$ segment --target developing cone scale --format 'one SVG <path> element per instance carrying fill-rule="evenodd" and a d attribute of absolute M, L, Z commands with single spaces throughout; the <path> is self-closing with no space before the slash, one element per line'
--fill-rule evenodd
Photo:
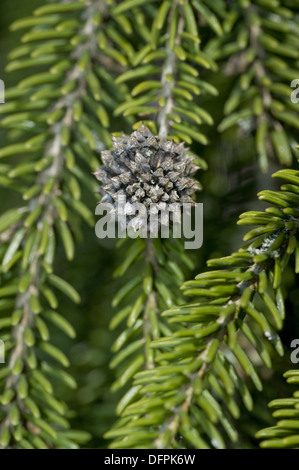
<path fill-rule="evenodd" d="M 101 202 L 110 203 L 116 206 L 119 198 L 123 198 L 131 205 L 138 203 L 143 204 L 148 212 L 151 205 L 156 205 L 161 203 L 165 206 L 175 203 L 180 205 L 193 202 L 190 196 L 198 190 L 198 184 L 193 177 L 198 168 L 193 162 L 193 158 L 188 155 L 184 143 L 176 144 L 172 141 L 166 141 L 154 136 L 144 124 L 129 136 L 124 135 L 120 138 L 113 138 L 113 150 L 101 152 L 103 165 L 96 170 L 95 176 L 102 184 L 100 191 L 103 197 Z"/>

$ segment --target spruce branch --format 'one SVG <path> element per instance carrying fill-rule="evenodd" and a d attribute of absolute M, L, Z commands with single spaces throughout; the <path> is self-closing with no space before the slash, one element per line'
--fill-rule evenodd
<path fill-rule="evenodd" d="M 114 150 L 101 152 L 103 164 L 94 174 L 103 183 L 99 192 L 103 195 L 102 202 L 113 204 L 118 221 L 125 212 L 138 238 L 131 242 L 129 250 L 124 261 L 116 270 L 117 276 L 124 276 L 128 269 L 134 270 L 133 278 L 119 290 L 112 304 L 117 306 L 128 298 L 130 303 L 112 320 L 112 327 L 116 327 L 120 322 L 127 318 L 127 328 L 122 331 L 112 349 L 119 354 L 112 361 L 113 367 L 119 366 L 120 362 L 127 360 L 120 372 L 120 377 L 113 386 L 114 391 L 127 384 L 141 367 L 148 369 L 154 367 L 154 356 L 148 345 L 166 331 L 160 316 L 161 309 L 173 304 L 172 284 L 176 285 L 171 278 L 173 271 L 182 277 L 179 267 L 173 259 L 171 242 L 166 243 L 162 238 L 152 238 L 153 222 L 150 216 L 153 204 L 162 204 L 166 208 L 175 202 L 181 206 L 184 202 L 194 203 L 190 196 L 198 189 L 197 184 L 192 177 L 197 168 L 182 145 L 156 137 L 143 125 L 131 135 L 113 139 Z M 127 208 L 127 204 L 142 203 L 146 209 L 146 231 L 144 239 L 140 238 L 138 232 L 141 228 L 142 216 L 136 217 Z M 138 266 L 141 257 L 144 261 L 140 273 Z M 160 216 L 156 222 L 160 227 L 164 222 Z M 134 289 L 133 301 L 129 296 Z M 124 209 L 120 207 L 122 202 L 126 203 Z M 179 243 L 179 255 L 183 252 Z M 141 348 L 144 352 L 140 353 Z"/>
<path fill-rule="evenodd" d="M 217 70 L 217 66 L 214 60 L 200 49 L 200 38 L 198 22 L 199 13 L 194 1 L 189 0 L 185 2 L 166 0 L 156 9 L 152 23 L 150 36 L 131 61 L 131 69 L 127 70 L 116 79 L 117 84 L 132 82 L 131 94 L 132 98 L 119 106 L 115 111 L 115 115 L 137 116 L 141 119 L 134 123 L 133 129 L 138 129 L 142 122 L 149 127 L 152 132 L 162 138 L 172 139 L 176 142 L 182 141 L 189 145 L 195 142 L 203 145 L 207 145 L 207 139 L 203 133 L 199 132 L 198 126 L 202 124 L 213 125 L 213 120 L 209 113 L 197 104 L 199 94 L 218 95 L 217 89 L 205 81 L 200 76 L 205 69 Z M 200 160 L 201 165 L 205 168 L 205 162 Z M 141 28 L 137 27 L 137 33 Z"/>
<path fill-rule="evenodd" d="M 26 29 L 21 46 L 12 51 L 6 71 L 23 73 L 25 78 L 6 93 L 7 102 L 0 106 L 1 122 L 7 144 L 0 149 L 0 186 L 16 192 L 21 203 L 0 216 L 0 330 L 8 361 L 0 370 L 0 448 L 76 448 L 90 437 L 70 428 L 68 405 L 59 398 L 58 384 L 75 389 L 74 378 L 63 369 L 70 364 L 63 350 L 59 350 L 52 324 L 73 339 L 76 333 L 65 312 L 59 314 L 58 291 L 77 304 L 81 296 L 60 274 L 57 262 L 62 245 L 68 262 L 73 260 L 83 221 L 94 226 L 93 207 L 98 186 L 89 173 L 96 170 L 102 196 L 117 209 L 116 196 L 121 192 L 134 202 L 188 202 L 199 185 L 193 178 L 195 167 L 206 169 L 206 162 L 197 156 L 208 141 L 201 125 L 213 125 L 213 118 L 206 109 L 218 94 L 216 87 L 218 65 L 234 82 L 219 128 L 220 133 L 237 126 L 245 133 L 255 137 L 260 167 L 267 171 L 269 158 L 275 154 L 281 164 L 291 166 L 295 154 L 295 131 L 298 126 L 297 105 L 291 101 L 290 81 L 298 77 L 298 0 L 237 0 L 162 0 L 50 0 L 37 9 L 31 17 L 18 20 L 11 29 Z M 140 238 L 119 240 L 121 257 L 114 276 L 123 282 L 111 305 L 121 310 L 112 317 L 110 328 L 120 330 L 112 348 L 114 354 L 110 365 L 116 375 L 112 390 L 126 390 L 116 409 L 119 420 L 105 436 L 113 440 L 110 448 L 214 448 L 237 447 L 239 438 L 235 420 L 253 408 L 252 385 L 261 392 L 264 367 L 270 368 L 273 353 L 284 354 L 279 334 L 285 319 L 283 280 L 286 274 L 299 271 L 298 219 L 299 171 L 282 169 L 273 176 L 286 180 L 280 191 L 262 191 L 258 196 L 272 206 L 263 211 L 251 211 L 241 215 L 238 223 L 256 226 L 244 237 L 244 247 L 230 256 L 208 261 L 209 269 L 185 283 L 186 273 L 195 268 L 177 238 Z M 298 391 L 290 398 L 271 401 L 277 424 L 256 434 L 263 448 L 298 448 Z M 297 370 L 286 372 L 287 382 L 298 384 Z M 88 402 L 95 423 L 99 418 L 93 403 Z M 88 400 L 103 391 L 95 393 L 88 384 Z M 131 125 L 135 131 L 130 137 L 117 131 L 129 132 Z M 212 97 L 205 107 L 201 100 L 206 95 Z M 138 229 L 140 220 L 129 217 Z M 104 429 L 96 423 L 96 436 Z M 89 368 L 95 365 L 88 354 Z M 295 269 L 289 258 L 295 256 Z"/>
<path fill-rule="evenodd" d="M 194 297 L 193 302 L 166 310 L 161 316 L 177 327 L 170 336 L 153 341 L 151 346 L 156 353 L 157 366 L 153 370 L 141 372 L 135 376 L 134 387 L 139 387 L 135 397 L 125 407 L 118 422 L 105 437 L 114 438 L 111 448 L 222 448 L 237 441 L 238 437 L 233 421 L 240 416 L 240 397 L 249 412 L 254 404 L 243 376 L 250 377 L 257 390 L 262 391 L 262 383 L 257 371 L 255 355 L 266 367 L 271 367 L 269 344 L 273 345 L 279 355 L 283 355 L 283 348 L 277 332 L 282 328 L 285 312 L 281 284 L 282 276 L 292 253 L 298 254 L 298 226 L 297 213 L 299 173 L 294 170 L 282 170 L 273 175 L 288 181 L 279 191 L 262 191 L 259 195 L 260 199 L 274 204 L 263 212 L 251 211 L 242 215 L 238 223 L 257 225 L 243 238 L 247 243 L 242 249 L 228 257 L 208 261 L 208 266 L 214 269 L 200 274 L 192 281 L 184 282 L 183 289 L 185 295 Z M 255 354 L 250 353 L 249 343 Z"/>
<path fill-rule="evenodd" d="M 134 202 L 145 199 L 146 204 L 150 200 L 155 203 L 157 197 L 167 203 L 172 201 L 187 202 L 189 192 L 183 197 L 183 190 L 176 191 L 175 181 L 163 165 L 163 158 L 168 161 L 168 149 L 176 147 L 168 141 L 178 142 L 183 141 L 191 145 L 193 140 L 203 144 L 207 143 L 205 136 L 198 131 L 198 125 L 204 122 L 212 123 L 212 118 L 194 102 L 194 110 L 190 111 L 191 101 L 202 92 L 215 94 L 215 90 L 203 81 L 198 79 L 200 67 L 216 69 L 216 64 L 203 54 L 199 49 L 200 40 L 196 20 L 196 13 L 191 2 L 170 1 L 166 0 L 158 7 L 153 4 L 152 24 L 149 36 L 145 33 L 146 44 L 142 45 L 138 53 L 129 57 L 131 66 L 115 80 L 118 85 L 134 79 L 134 86 L 131 92 L 132 99 L 127 99 L 115 110 L 114 115 L 139 116 L 154 134 L 162 153 L 157 171 L 165 171 L 158 183 L 159 189 L 156 195 L 150 178 L 140 183 L 146 175 L 146 170 L 144 175 L 140 173 L 138 181 L 128 175 L 129 164 L 136 165 L 128 147 L 122 155 L 117 153 L 124 151 L 126 137 L 115 141 L 115 153 L 103 152 L 102 159 L 106 166 L 106 170 L 99 169 L 95 174 L 105 185 L 102 190 L 103 202 L 112 201 L 129 182 L 126 195 Z M 160 317 L 161 310 L 173 303 L 172 289 L 176 284 L 171 278 L 170 272 L 182 279 L 182 273 L 174 257 L 174 249 L 169 242 L 165 243 L 162 239 L 142 241 L 138 239 L 132 243 L 125 261 L 117 270 L 117 274 L 124 275 L 128 268 L 136 270 L 138 260 L 143 257 L 148 261 L 140 276 L 143 280 L 135 276 L 122 288 L 113 301 L 113 305 L 117 306 L 135 290 L 133 300 L 117 314 L 111 325 L 114 328 L 127 317 L 127 329 L 123 330 L 112 349 L 119 354 L 112 361 L 112 367 L 118 366 L 120 359 L 127 360 L 118 372 L 119 379 L 113 384 L 113 391 L 126 385 L 140 368 L 152 368 L 154 364 L 154 356 L 148 346 L 153 339 L 169 332 Z M 141 139 L 148 132 L 140 120 L 133 125 L 136 132 L 131 138 Z M 190 268 L 190 261 L 178 245 L 176 256 L 181 257 Z M 125 2 L 115 7 L 114 12 L 125 12 L 129 3 Z M 145 25 L 140 26 L 137 20 L 136 33 L 141 35 Z M 118 412 L 131 394 L 130 390 L 119 405 Z M 131 45 L 122 39 L 123 48 L 129 50 Z M 180 173 L 179 167 L 169 161 L 173 165 L 172 169 Z M 206 165 L 199 159 L 195 159 L 194 164 Z M 182 157 L 182 168 L 189 165 Z M 141 6 L 145 2 L 133 2 L 134 6 Z M 124 168 L 122 173 L 114 169 L 119 166 Z M 146 157 L 140 148 L 141 156 L 136 155 L 140 159 Z M 149 171 L 155 175 L 155 168 L 151 167 Z M 144 353 L 140 354 L 140 348 L 144 348 Z M 135 340 L 132 345 L 132 335 Z M 147 79 L 143 81 L 145 74 Z"/>
<path fill-rule="evenodd" d="M 106 167 L 97 169 L 96 176 L 104 185 L 101 191 L 104 196 L 103 201 L 112 203 L 123 191 L 129 200 L 147 203 L 152 202 L 189 202 L 193 184 L 184 196 L 183 188 L 189 188 L 189 183 L 179 173 L 188 167 L 189 156 L 184 164 L 185 151 L 174 143 L 184 142 L 191 144 L 196 141 L 205 146 L 207 138 L 197 130 L 201 123 L 213 124 L 211 116 L 195 102 L 199 94 L 217 94 L 216 89 L 199 78 L 202 69 L 217 69 L 216 63 L 201 51 L 197 21 L 198 11 L 191 1 L 165 1 L 158 8 L 154 4 L 152 10 L 152 26 L 149 34 L 144 34 L 146 42 L 130 60 L 131 66 L 115 80 L 118 85 L 133 80 L 132 98 L 128 99 L 115 110 L 114 115 L 139 116 L 142 120 L 134 123 L 133 128 L 136 132 L 130 138 L 124 137 L 114 141 L 114 152 L 103 152 L 102 159 Z M 112 306 L 117 306 L 125 301 L 124 306 L 111 322 L 111 327 L 115 328 L 126 319 L 127 325 L 115 342 L 112 348 L 118 354 L 112 361 L 111 366 L 118 369 L 117 379 L 111 389 L 116 390 L 130 383 L 135 374 L 142 369 L 150 370 L 156 365 L 155 355 L 149 345 L 153 340 L 170 333 L 170 325 L 166 326 L 160 314 L 163 309 L 172 305 L 174 297 L 173 290 L 184 276 L 179 266 L 179 259 L 190 268 L 192 264 L 183 251 L 181 244 L 160 239 L 143 241 L 139 239 L 132 242 L 124 262 L 117 268 L 117 275 L 124 275 L 129 268 L 136 273 L 130 280 L 115 296 Z M 160 148 L 157 170 L 142 149 L 144 137 L 155 140 L 158 146 L 150 149 L 150 154 Z M 117 407 L 118 415 L 139 390 L 139 386 L 129 389 Z M 116 6 L 115 11 L 125 11 L 128 5 L 141 6 L 145 2 L 125 2 Z M 147 262 L 141 273 L 136 275 L 139 258 L 144 258 Z M 205 163 L 197 157 L 193 163 L 205 168 Z M 139 26 L 137 20 L 136 34 L 141 33 L 145 25 Z M 182 150 L 181 164 L 176 165 L 176 158 Z M 143 126 L 146 125 L 157 138 L 146 135 L 149 131 Z M 173 170 L 178 172 L 177 176 L 172 176 Z M 133 179 L 130 171 L 136 172 Z M 130 48 L 126 42 L 122 47 Z M 156 180 L 156 188 L 150 186 L 154 184 Z M 170 155 L 176 147 L 176 152 Z"/>
<path fill-rule="evenodd" d="M 261 430 L 255 436 L 261 441 L 260 444 L 262 448 L 270 448 L 279 449 L 283 448 L 288 449 L 297 449 L 299 441 L 298 428 L 299 427 L 298 420 L 299 413 L 298 412 L 298 403 L 299 393 L 297 389 L 290 398 L 277 398 L 272 400 L 268 405 L 271 410 L 273 410 L 272 415 L 277 420 L 275 425 Z M 288 371 L 283 375 L 289 385 L 298 385 L 298 378 L 299 374 L 297 369 L 288 370 Z"/>
<path fill-rule="evenodd" d="M 18 86 L 7 91 L 8 102 L 0 108 L 1 114 L 10 114 L 1 121 L 2 127 L 13 130 L 17 143 L 1 148 L 0 153 L 1 158 L 26 155 L 26 163 L 5 166 L 7 178 L 2 178 L 1 184 L 19 191 L 26 204 L 20 208 L 6 212 L 1 218 L 1 292 L 3 308 L 7 316 L 1 319 L 0 327 L 6 330 L 6 353 L 10 355 L 8 365 L 4 370 L 1 391 L 1 407 L 0 443 L 3 448 L 73 448 L 88 438 L 85 432 L 68 431 L 69 425 L 63 416 L 67 415 L 67 405 L 56 397 L 52 383 L 53 378 L 72 388 L 76 386 L 72 377 L 64 371 L 52 365 L 53 361 L 66 368 L 70 363 L 63 352 L 51 343 L 48 323 L 52 323 L 73 339 L 75 332 L 71 324 L 57 311 L 58 301 L 53 289 L 60 291 L 77 304 L 81 297 L 69 283 L 55 274 L 53 266 L 56 253 L 56 242 L 62 242 L 68 261 L 74 258 L 75 242 L 82 219 L 93 226 L 94 220 L 91 210 L 81 201 L 81 187 L 86 185 L 91 193 L 94 187 L 91 177 L 86 177 L 83 169 L 86 164 L 92 169 L 99 164 L 94 151 L 110 143 L 110 134 L 105 130 L 109 126 L 108 109 L 115 106 L 115 99 L 107 99 L 113 84 L 107 62 L 102 73 L 98 37 L 105 23 L 111 20 L 106 2 L 88 0 L 83 2 L 55 2 L 38 8 L 33 17 L 15 22 L 12 29 L 31 28 L 23 37 L 24 44 L 11 53 L 12 60 L 7 68 L 10 72 L 31 67 L 50 66 L 50 73 L 39 72 L 21 81 Z M 123 94 L 119 88 L 114 95 L 116 99 Z M 41 355 L 47 355 L 45 360 L 40 359 Z"/>
<path fill-rule="evenodd" d="M 164 105 L 160 110 L 157 117 L 158 129 L 158 134 L 162 139 L 166 139 L 169 134 L 170 125 L 168 116 L 170 116 L 175 105 L 173 93 L 173 89 L 175 85 L 174 79 L 172 78 L 170 83 L 170 77 L 175 77 L 177 70 L 177 57 L 174 51 L 172 50 L 170 42 L 174 40 L 171 36 L 166 46 L 166 59 L 163 65 L 161 77 L 162 86 L 161 93 L 161 99 Z M 180 24 L 177 29 L 175 41 L 176 45 L 180 47 L 182 29 L 184 29 L 183 18 L 180 16 Z M 176 8 L 177 4 L 173 1 L 168 19 L 169 25 L 174 21 L 174 16 L 176 13 Z M 167 33 L 170 37 L 170 32 Z"/>
<path fill-rule="evenodd" d="M 225 104 L 224 111 L 225 116 L 218 128 L 221 133 L 237 125 L 241 131 L 255 137 L 258 161 L 262 171 L 267 171 L 270 157 L 276 156 L 280 163 L 287 166 L 292 164 L 293 156 L 297 157 L 295 132 L 299 125 L 297 105 L 292 101 L 292 92 L 291 83 L 298 75 L 298 52 L 296 47 L 298 28 L 296 20 L 299 5 L 296 1 L 292 3 L 291 8 L 285 8 L 280 1 L 274 2 L 263 2 L 258 0 L 251 2 L 244 0 L 228 6 L 227 17 L 224 21 L 223 27 L 226 34 L 216 39 L 212 39 L 206 46 L 205 52 L 210 55 L 218 62 L 225 60 L 223 67 L 224 74 L 235 78 L 230 94 Z"/>

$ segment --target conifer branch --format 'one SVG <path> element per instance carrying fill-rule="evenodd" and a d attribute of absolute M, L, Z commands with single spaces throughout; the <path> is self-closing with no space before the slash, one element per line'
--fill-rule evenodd
<path fill-rule="evenodd" d="M 11 54 L 13 58 L 8 67 L 8 71 L 40 65 L 40 63 L 51 64 L 50 74 L 39 73 L 22 81 L 15 89 L 8 90 L 7 99 L 16 98 L 17 102 L 10 101 L 1 107 L 1 113 L 12 113 L 2 120 L 2 127 L 19 127 L 20 140 L 30 132 L 34 135 L 28 140 L 2 148 L 0 152 L 1 157 L 30 152 L 32 156 L 27 162 L 8 169 L 8 177 L 21 183 L 20 187 L 23 198 L 28 204 L 12 213 L 7 211 L 2 217 L 1 232 L 5 243 L 2 255 L 2 296 L 7 298 L 7 311 L 12 310 L 1 326 L 8 328 L 7 338 L 11 341 L 9 362 L 5 372 L 1 401 L 0 445 L 4 448 L 31 448 L 76 447 L 76 435 L 82 443 L 88 436 L 83 432 L 75 432 L 68 438 L 68 424 L 63 425 L 59 415 L 66 415 L 67 405 L 56 398 L 51 381 L 53 376 L 72 388 L 76 382 L 66 373 L 50 364 L 54 360 L 64 367 L 70 364 L 64 353 L 51 343 L 47 322 L 53 323 L 71 337 L 75 337 L 75 331 L 63 316 L 56 312 L 58 303 L 52 287 L 61 291 L 74 302 L 80 302 L 80 296 L 71 285 L 52 272 L 56 249 L 56 240 L 61 240 L 68 260 L 73 260 L 75 247 L 74 238 L 78 231 L 81 218 L 93 226 L 94 218 L 89 208 L 81 200 L 81 185 L 86 185 L 92 192 L 94 188 L 92 180 L 86 177 L 79 163 L 81 157 L 93 168 L 99 163 L 93 151 L 110 142 L 109 133 L 104 129 L 110 124 L 106 107 L 111 107 L 111 102 L 103 97 L 108 80 L 113 84 L 106 64 L 105 83 L 101 86 L 94 67 L 99 63 L 98 36 L 102 29 L 102 22 L 110 21 L 106 2 L 89 1 L 83 2 L 58 2 L 40 7 L 32 18 L 20 20 L 13 25 L 13 29 L 33 26 L 22 39 L 28 44 L 25 48 L 30 57 L 23 60 L 24 48 L 19 48 Z M 34 111 L 40 101 L 46 109 L 43 120 Z M 39 360 L 41 352 L 50 358 L 50 362 Z M 101 125 L 86 112 L 87 107 L 96 116 Z M 24 117 L 20 113 L 26 109 L 31 110 Z M 28 129 L 26 124 L 30 119 L 32 124 Z M 72 16 L 79 14 L 80 22 Z M 35 26 L 44 23 L 44 29 Z M 42 44 L 44 39 L 49 39 L 48 43 Z M 122 95 L 119 90 L 115 97 Z"/>
<path fill-rule="evenodd" d="M 117 84 L 134 80 L 132 92 L 132 100 L 127 100 L 115 110 L 115 115 L 140 116 L 144 122 L 159 139 L 162 143 L 172 139 L 176 142 L 184 141 L 191 144 L 193 140 L 203 144 L 207 143 L 205 136 L 192 127 L 192 123 L 200 124 L 205 121 L 211 124 L 211 117 L 197 106 L 195 111 L 190 111 L 190 101 L 200 93 L 201 88 L 208 93 L 212 92 L 202 80 L 197 85 L 198 67 L 217 69 L 216 64 L 199 51 L 199 34 L 192 2 L 173 2 L 166 0 L 158 7 L 151 29 L 150 44 L 143 45 L 136 56 L 131 58 L 132 68 L 127 70 L 116 79 Z M 152 368 L 155 362 L 154 355 L 148 346 L 151 341 L 161 335 L 169 332 L 160 317 L 161 310 L 173 303 L 172 284 L 177 285 L 170 278 L 170 270 L 182 279 L 182 274 L 176 263 L 171 259 L 174 248 L 162 239 L 153 241 L 147 240 L 144 245 L 138 239 L 132 243 L 123 265 L 119 266 L 117 273 L 124 275 L 129 266 L 128 255 L 130 259 L 131 269 L 136 271 L 140 258 L 145 256 L 150 262 L 143 271 L 143 293 L 140 292 L 141 283 L 134 276 L 116 295 L 112 305 L 116 306 L 128 297 L 132 289 L 136 289 L 136 295 L 130 303 L 119 312 L 111 323 L 113 328 L 119 325 L 121 319 L 127 318 L 127 327 L 113 345 L 113 350 L 119 354 L 112 361 L 112 367 L 119 366 L 119 357 L 127 361 L 118 373 L 119 377 L 113 385 L 113 391 L 126 385 L 141 368 Z M 110 188 L 104 192 L 115 198 L 111 192 L 110 177 L 103 177 L 99 168 L 98 178 Z M 132 351 L 127 343 L 132 341 L 131 334 L 140 335 L 142 330 L 142 335 L 132 346 Z M 128 397 L 132 397 L 132 389 L 123 399 L 118 408 L 118 413 Z M 143 186 L 136 182 L 135 193 L 143 193 Z M 143 129 L 140 120 L 133 125 L 133 129 Z M 196 159 L 194 163 L 204 167 L 205 163 L 200 159 Z M 124 162 L 125 169 L 132 157 L 128 151 L 127 162 Z M 185 255 L 183 260 L 190 268 L 190 262 Z M 181 245 L 178 249 L 177 257 L 183 254 Z M 114 168 L 109 156 L 108 168 Z M 115 188 L 122 187 L 123 179 L 119 176 L 121 184 Z M 181 202 L 179 195 L 178 191 L 176 200 Z M 146 82 L 141 80 L 147 74 Z M 115 155 L 117 166 L 120 163 Z M 139 353 L 143 346 L 144 354 Z M 139 175 L 141 182 L 144 175 Z M 157 202 L 154 195 L 153 202 Z M 198 59 L 195 52 L 201 57 Z"/>
<path fill-rule="evenodd" d="M 296 153 L 295 135 L 294 131 L 299 125 L 297 105 L 292 100 L 292 89 L 290 84 L 298 76 L 298 54 L 295 44 L 295 37 L 298 32 L 296 21 L 299 6 L 298 2 L 294 2 L 291 9 L 284 7 L 280 1 L 275 2 L 255 0 L 251 2 L 243 0 L 234 5 L 228 5 L 227 18 L 224 22 L 225 35 L 212 41 L 207 45 L 206 52 L 218 61 L 225 60 L 223 70 L 226 75 L 235 77 L 234 83 L 224 108 L 225 116 L 217 129 L 221 132 L 236 126 L 249 135 L 255 135 L 257 157 L 262 170 L 267 171 L 269 165 L 268 161 L 270 157 L 276 156 L 281 164 L 290 166 Z"/>
<path fill-rule="evenodd" d="M 299 414 L 298 411 L 299 406 L 298 405 L 299 393 L 297 389 L 290 398 L 277 398 L 272 400 L 268 405 L 272 412 L 273 418 L 276 418 L 276 424 L 270 427 L 261 430 L 255 435 L 261 441 L 260 444 L 262 448 L 287 449 L 297 449 L 299 441 L 298 426 L 299 428 L 298 419 Z M 299 373 L 297 368 L 292 370 L 288 370 L 284 375 L 287 383 L 297 385 L 299 380 L 298 381 Z"/>
<path fill-rule="evenodd" d="M 154 341 L 151 347 L 155 350 L 158 364 L 153 370 L 141 372 L 135 376 L 135 387 L 139 387 L 135 398 L 124 408 L 119 422 L 106 436 L 114 439 L 111 448 L 207 448 L 211 447 L 222 448 L 238 439 L 238 434 L 233 423 L 240 415 L 238 393 L 248 411 L 252 410 L 253 403 L 249 390 L 244 380 L 244 374 L 250 377 L 257 390 L 262 391 L 262 383 L 258 375 L 254 357 L 250 352 L 249 343 L 266 367 L 271 367 L 271 358 L 268 351 L 267 342 L 273 345 L 279 355 L 283 355 L 283 348 L 277 332 L 281 330 L 285 315 L 284 302 L 281 290 L 281 278 L 292 253 L 297 252 L 298 221 L 295 215 L 298 195 L 299 172 L 294 170 L 283 170 L 274 175 L 291 183 L 283 185 L 280 191 L 263 191 L 258 195 L 261 199 L 274 204 L 263 212 L 252 211 L 241 215 L 239 223 L 258 225 L 243 238 L 249 242 L 236 253 L 228 257 L 209 261 L 208 265 L 215 269 L 198 275 L 194 281 L 186 282 L 183 286 L 185 295 L 195 297 L 192 302 L 165 311 L 161 316 L 178 327 L 171 335 Z M 218 424 L 224 429 L 227 438 L 219 431 Z"/>
<path fill-rule="evenodd" d="M 25 78 L 6 92 L 6 103 L 0 104 L 0 128 L 5 130 L 5 144 L 0 149 L 0 187 L 17 192 L 16 204 L 0 216 L 0 333 L 5 345 L 7 362 L 0 370 L 0 448 L 78 448 L 90 438 L 87 432 L 70 429 L 68 398 L 61 402 L 58 384 L 75 390 L 75 379 L 64 370 L 70 361 L 58 346 L 51 324 L 73 339 L 76 333 L 65 312 L 58 313 L 60 292 L 73 302 L 80 303 L 79 293 L 60 275 L 57 260 L 61 245 L 69 262 L 73 260 L 83 221 L 94 228 L 93 210 L 98 186 L 90 174 L 91 170 L 101 182 L 102 201 L 112 204 L 117 213 L 117 196 L 121 193 L 131 202 L 142 202 L 148 208 L 151 203 L 193 203 L 194 192 L 201 186 L 192 177 L 196 168 L 207 169 L 205 161 L 199 157 L 208 140 L 201 126 L 214 124 L 212 114 L 222 89 L 217 73 L 219 69 L 233 84 L 224 106 L 224 117 L 218 127 L 220 133 L 237 127 L 237 138 L 254 138 L 260 167 L 265 172 L 273 155 L 283 165 L 290 166 L 296 153 L 296 130 L 299 126 L 298 104 L 292 101 L 290 83 L 298 77 L 298 0 L 240 0 L 231 3 L 224 0 L 55 0 L 46 2 L 30 16 L 14 22 L 12 30 L 25 29 L 21 45 L 11 52 L 7 72 L 23 72 Z M 112 307 L 121 309 L 111 319 L 110 328 L 120 332 L 111 348 L 114 354 L 110 365 L 116 375 L 111 391 L 125 390 L 116 410 L 119 420 L 104 437 L 112 439 L 111 448 L 138 448 L 175 449 L 240 447 L 238 417 L 251 413 L 255 399 L 254 386 L 261 397 L 263 369 L 272 367 L 272 354 L 284 354 L 279 334 L 285 322 L 285 297 L 291 300 L 283 282 L 285 273 L 299 272 L 298 218 L 299 171 L 282 169 L 273 176 L 286 180 L 280 191 L 262 191 L 258 198 L 271 204 L 263 211 L 251 211 L 241 215 L 238 223 L 256 226 L 245 235 L 242 249 L 228 257 L 209 260 L 208 269 L 186 283 L 186 272 L 195 269 L 181 242 L 173 237 L 122 239 L 117 243 L 121 255 L 114 275 L 124 283 L 114 296 Z M 290 398 L 270 401 L 276 424 L 257 433 L 263 448 L 298 448 L 298 391 Z M 98 400 L 92 381 L 77 399 Z M 288 383 L 298 384 L 297 370 L 285 373 Z M 141 221 L 125 210 L 135 232 Z M 100 418 L 90 400 L 94 423 Z M 95 437 L 104 429 L 96 422 Z M 95 366 L 87 353 L 90 368 Z"/>

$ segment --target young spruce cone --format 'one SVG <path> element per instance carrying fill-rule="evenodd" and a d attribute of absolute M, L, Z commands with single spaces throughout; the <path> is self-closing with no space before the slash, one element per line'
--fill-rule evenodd
<path fill-rule="evenodd" d="M 164 141 L 153 135 L 144 124 L 129 136 L 124 135 L 120 138 L 113 138 L 113 151 L 103 151 L 101 154 L 103 165 L 96 170 L 95 176 L 102 184 L 100 191 L 103 197 L 101 202 L 114 204 L 116 214 L 119 197 L 131 204 L 142 203 L 149 214 L 150 206 L 159 204 L 160 207 L 176 203 L 180 205 L 193 202 L 190 196 L 198 189 L 198 184 L 191 176 L 199 169 L 193 162 L 193 158 L 187 155 L 187 151 L 184 147 L 184 143 L 176 144 L 172 141 Z M 131 215 L 128 209 L 125 214 Z"/>

